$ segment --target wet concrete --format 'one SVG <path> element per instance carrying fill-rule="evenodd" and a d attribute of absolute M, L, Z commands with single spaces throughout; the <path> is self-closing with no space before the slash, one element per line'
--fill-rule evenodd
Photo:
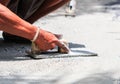
<path fill-rule="evenodd" d="M 117 11 L 119 14 L 119 9 L 115 10 L 107 9 L 107 12 L 98 11 L 90 13 L 87 12 L 81 13 L 79 9 L 79 14 L 75 17 L 67 17 L 61 16 L 58 14 L 64 11 L 60 10 L 43 18 L 35 23 L 33 24 L 47 30 L 55 33 L 59 33 L 63 34 L 65 39 L 70 42 L 77 44 L 80 44 L 91 50 L 96 52 L 100 56 L 96 57 L 87 57 L 67 58 L 43 59 L 37 60 L 35 60 L 26 58 L 22 60 L 17 60 L 19 59 L 12 58 L 5 60 L 5 58 L 0 59 L 0 84 L 119 84 L 120 76 L 120 65 L 119 67 L 120 61 L 120 21 L 119 17 L 114 20 L 113 19 Z M 86 2 L 91 0 L 83 0 L 86 1 Z M 118 3 L 116 6 L 119 7 Z M 103 1 L 107 1 L 109 0 L 105 0 Z M 98 0 L 101 1 L 103 0 Z"/>

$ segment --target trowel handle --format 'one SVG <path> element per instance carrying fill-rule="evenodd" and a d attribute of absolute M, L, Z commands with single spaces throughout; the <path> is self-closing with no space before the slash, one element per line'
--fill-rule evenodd
<path fill-rule="evenodd" d="M 60 40 L 61 44 L 62 44 L 70 51 L 68 42 L 66 40 L 62 39 Z M 70 53 L 66 51 L 59 47 L 58 48 L 58 52 L 61 53 Z"/>

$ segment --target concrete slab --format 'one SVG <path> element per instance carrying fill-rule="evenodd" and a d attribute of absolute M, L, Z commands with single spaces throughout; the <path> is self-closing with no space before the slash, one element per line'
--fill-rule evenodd
<path fill-rule="evenodd" d="M 95 12 L 85 13 L 85 12 L 80 15 L 81 13 L 79 9 L 79 13 L 78 16 L 74 17 L 75 18 L 71 17 L 64 18 L 66 17 L 57 15 L 59 12 L 53 14 L 45 17 L 35 23 L 34 24 L 49 31 L 57 33 L 61 33 L 63 34 L 65 39 L 73 43 L 85 45 L 85 47 L 98 53 L 100 57 L 90 57 L 70 58 L 65 58 L 47 59 L 35 60 L 31 59 L 27 60 L 17 60 L 13 58 L 9 58 L 11 59 L 10 61 L 8 57 L 8 60 L 4 59 L 0 59 L 0 84 L 119 84 L 120 82 L 120 30 L 120 24 L 119 20 L 117 20 L 113 21 L 112 19 L 115 13 L 115 11 L 119 11 L 117 10 L 113 10 L 105 12 Z M 87 1 L 91 1 L 89 0 L 84 0 Z M 107 1 L 109 0 L 105 0 L 103 1 Z"/>

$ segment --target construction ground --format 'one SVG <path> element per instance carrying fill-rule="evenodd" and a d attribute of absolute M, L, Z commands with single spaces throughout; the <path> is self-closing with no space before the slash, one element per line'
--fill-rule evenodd
<path fill-rule="evenodd" d="M 93 52 L 96 52 L 98 54 L 98 56 L 90 56 L 90 57 L 73 57 L 73 58 L 51 58 L 51 59 L 39 59 L 39 60 L 35 60 L 28 57 L 21 59 L 24 56 L 15 59 L 15 56 L 10 57 L 10 56 L 7 58 L 2 56 L 2 57 L 0 56 L 0 84 L 120 84 L 120 67 L 119 64 L 120 64 L 120 18 L 119 15 L 120 15 L 120 5 L 119 4 L 116 4 L 120 2 L 118 0 L 112 0 L 108 2 L 107 2 L 107 0 L 98 0 L 101 1 L 101 3 L 95 5 L 95 3 L 86 1 L 92 1 L 92 0 L 84 0 L 85 2 L 83 3 L 79 1 L 83 1 L 83 0 L 78 0 L 77 9 L 76 11 L 77 13 L 76 17 L 66 17 L 63 14 L 64 13 L 64 7 L 48 15 L 49 15 L 43 18 L 42 18 L 33 24 L 49 31 L 56 33 L 60 33 L 64 35 L 64 37 L 67 41 L 74 43 L 74 44 L 79 44 L 88 49 L 92 50 Z M 0 51 L 1 56 L 4 52 Z M 102 1 L 106 1 L 104 4 Z M 96 1 L 97 2 L 97 0 L 93 0 L 93 1 Z M 93 3 L 93 4 L 89 4 L 89 3 Z M 18 54 L 16 54 L 16 58 Z M 1 38 L 2 39 L 2 37 Z"/>

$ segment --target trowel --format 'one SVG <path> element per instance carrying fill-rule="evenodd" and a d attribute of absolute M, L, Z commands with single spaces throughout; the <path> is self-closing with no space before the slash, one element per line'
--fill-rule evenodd
<path fill-rule="evenodd" d="M 69 42 L 64 41 L 66 40 L 61 40 L 62 43 L 68 48 L 69 48 L 69 52 L 65 52 L 64 50 L 59 47 L 54 48 L 53 50 L 49 50 L 45 52 L 41 52 L 33 42 L 32 45 L 31 50 L 27 50 L 26 53 L 27 53 L 29 57 L 36 59 L 40 59 L 51 58 L 62 58 L 77 57 L 83 57 L 87 56 L 85 57 L 92 56 L 97 56 L 97 53 L 95 53 L 85 48 L 70 48 L 69 46 Z"/>

